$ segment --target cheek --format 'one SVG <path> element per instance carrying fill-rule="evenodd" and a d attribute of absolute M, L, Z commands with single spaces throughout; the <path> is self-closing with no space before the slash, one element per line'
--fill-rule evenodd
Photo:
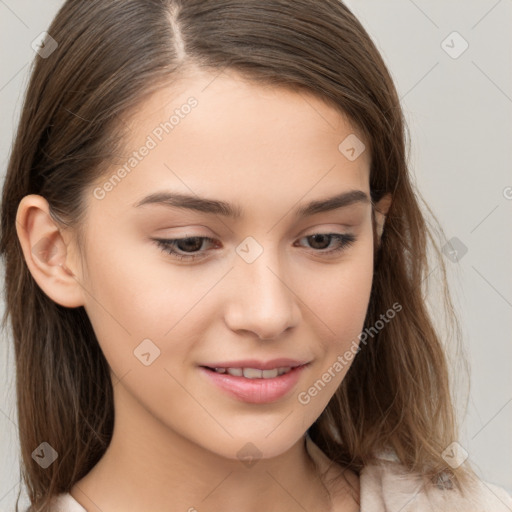
<path fill-rule="evenodd" d="M 322 331 L 318 338 L 324 341 L 324 350 L 330 351 L 341 349 L 355 337 L 359 334 L 362 328 L 368 307 L 373 277 L 373 244 L 371 238 L 367 236 L 359 244 L 356 250 L 349 252 L 339 263 L 316 268 L 313 276 L 303 286 L 303 296 L 307 298 L 306 303 L 316 315 L 316 323 Z"/>
<path fill-rule="evenodd" d="M 135 243 L 128 237 L 114 237 L 114 233 L 106 234 L 98 233 L 88 250 L 87 257 L 88 274 L 83 284 L 87 290 L 85 307 L 104 355 L 115 375 L 119 377 L 129 372 L 132 378 L 141 371 L 147 379 L 148 361 L 152 370 L 179 367 L 205 331 L 205 323 L 212 317 L 204 312 L 210 298 L 208 292 L 219 279 L 219 273 L 170 264 L 163 252 L 151 246 L 151 242 Z"/>
<path fill-rule="evenodd" d="M 314 286 L 310 286 L 307 291 L 308 305 L 315 312 L 314 321 L 317 328 L 313 334 L 317 343 L 316 351 L 318 359 L 310 377 L 297 396 L 298 402 L 305 407 L 304 411 L 310 419 L 319 416 L 343 380 L 353 361 L 359 347 L 359 336 L 363 328 L 370 297 L 373 275 L 373 242 L 368 236 L 359 246 L 357 251 L 353 251 L 342 263 L 325 271 L 325 275 L 315 273 Z"/>
<path fill-rule="evenodd" d="M 173 324 L 172 313 L 179 298 L 173 291 L 173 286 L 157 279 L 157 272 L 155 266 L 150 264 L 141 252 L 134 251 L 134 247 L 122 243 L 121 237 L 115 238 L 111 232 L 109 236 L 98 233 L 88 250 L 87 257 L 88 272 L 83 284 L 88 293 L 85 294 L 85 307 L 101 347 L 115 374 L 124 373 L 140 363 L 133 351 L 146 339 L 153 340 L 157 348 L 163 335 Z"/>

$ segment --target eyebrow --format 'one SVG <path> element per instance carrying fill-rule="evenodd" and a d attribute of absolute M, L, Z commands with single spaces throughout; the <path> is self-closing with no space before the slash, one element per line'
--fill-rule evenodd
<path fill-rule="evenodd" d="M 219 215 L 235 219 L 240 219 L 243 214 L 243 209 L 237 204 L 232 204 L 224 201 L 180 193 L 172 193 L 165 191 L 153 193 L 136 202 L 133 206 L 137 208 L 144 205 L 153 204 L 198 211 L 203 213 Z M 364 191 L 358 190 L 352 190 L 325 199 L 315 200 L 294 210 L 295 216 L 301 218 L 361 203 L 370 203 L 370 199 Z"/>

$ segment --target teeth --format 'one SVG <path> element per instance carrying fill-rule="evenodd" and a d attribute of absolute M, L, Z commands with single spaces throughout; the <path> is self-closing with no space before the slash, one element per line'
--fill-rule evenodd
<path fill-rule="evenodd" d="M 250 379 L 264 379 L 275 378 L 291 371 L 291 367 L 280 367 L 273 369 L 263 370 L 252 368 L 214 368 L 214 371 L 218 373 L 224 374 L 226 373 L 233 376 L 244 377 Z"/>
<path fill-rule="evenodd" d="M 254 379 L 258 378 L 259 379 L 263 378 L 263 371 L 258 369 L 248 368 L 244 368 L 243 371 L 243 375 L 245 378 Z"/>

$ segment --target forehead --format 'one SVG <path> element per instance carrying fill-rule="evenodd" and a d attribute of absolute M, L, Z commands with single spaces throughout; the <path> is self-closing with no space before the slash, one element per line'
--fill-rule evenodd
<path fill-rule="evenodd" d="M 122 177 L 109 191 L 109 199 L 125 201 L 125 206 L 132 205 L 146 195 L 165 189 L 178 192 L 218 198 L 243 205 L 249 201 L 261 201 L 269 203 L 297 203 L 302 197 L 306 200 L 355 189 L 368 191 L 370 155 L 364 149 L 363 137 L 342 113 L 311 93 L 251 83 L 231 72 L 225 71 L 217 75 L 196 71 L 161 89 L 140 103 L 125 123 L 128 128 L 124 154 L 101 180 L 99 185 L 123 167 Z M 356 158 L 347 158 L 346 148 L 358 144 Z"/>

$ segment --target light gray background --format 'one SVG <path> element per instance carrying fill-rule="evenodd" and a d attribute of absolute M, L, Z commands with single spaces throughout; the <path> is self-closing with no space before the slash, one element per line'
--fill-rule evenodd
<path fill-rule="evenodd" d="M 469 402 L 459 442 L 469 452 L 469 458 L 485 481 L 500 485 L 512 494 L 512 342 L 512 289 L 511 278 L 512 244 L 511 229 L 512 188 L 512 57 L 511 52 L 512 0 L 453 1 L 399 0 L 348 0 L 347 4 L 359 18 L 377 44 L 394 78 L 411 132 L 411 168 L 419 189 L 442 224 L 447 240 L 456 237 L 468 248 L 457 264 L 447 260 L 453 292 L 463 329 L 465 346 L 472 369 Z M 63 1 L 53 0 L 0 0 L 0 37 L 1 65 L 0 88 L 0 167 L 3 178 L 33 55 L 31 43 L 46 28 Z M 0 382 L 0 451 L 2 455 L 0 470 L 0 510 L 11 511 L 18 489 L 18 459 L 12 341 L 2 332 L 0 347 L 2 375 Z M 456 30 L 470 46 L 457 58 L 453 58 L 443 49 L 442 42 Z M 461 41 L 450 37 L 446 42 L 454 53 L 462 48 Z"/>

